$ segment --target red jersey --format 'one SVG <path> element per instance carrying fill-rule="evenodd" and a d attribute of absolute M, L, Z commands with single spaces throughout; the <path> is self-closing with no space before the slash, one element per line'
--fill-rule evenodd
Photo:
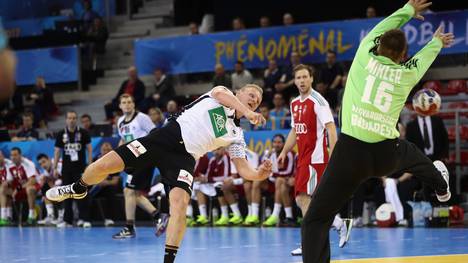
<path fill-rule="evenodd" d="M 214 155 L 209 161 L 208 172 L 207 174 L 209 183 L 217 182 L 221 182 L 226 178 L 229 176 L 229 170 L 230 172 L 229 165 L 230 163 L 229 158 L 227 155 L 223 155 L 218 161 Z"/>
<path fill-rule="evenodd" d="M 290 109 L 292 116 L 291 123 L 291 127 L 295 129 L 298 147 L 298 167 L 314 164 L 328 163 L 327 139 L 325 129 L 325 124 L 334 121 L 328 102 L 316 91 L 312 89 L 311 94 L 303 100 L 299 97 L 296 98 L 291 102 Z"/>
<path fill-rule="evenodd" d="M 35 165 L 32 161 L 28 159 L 23 157 L 20 164 L 16 165 L 13 163 L 7 167 L 7 181 L 11 183 L 14 189 L 15 188 L 22 188 L 22 185 L 27 182 L 28 179 L 37 175 L 37 171 Z"/>
<path fill-rule="evenodd" d="M 206 175 L 208 169 L 209 161 L 207 154 L 205 154 L 197 160 L 195 165 L 194 172 L 194 177 L 197 177 L 201 175 Z"/>

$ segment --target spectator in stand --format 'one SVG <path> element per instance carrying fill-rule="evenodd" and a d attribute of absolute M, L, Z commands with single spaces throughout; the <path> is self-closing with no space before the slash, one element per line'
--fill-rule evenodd
<path fill-rule="evenodd" d="M 293 70 L 297 65 L 301 64 L 299 52 L 292 52 L 290 58 L 290 65 L 289 65 L 283 70 L 283 74 L 281 77 L 280 81 L 275 86 L 276 92 L 278 92 L 282 93 L 285 100 L 289 101 L 291 97 L 295 97 L 298 94 L 297 89 L 294 83 L 294 77 Z"/>
<path fill-rule="evenodd" d="M 290 114 L 289 110 L 285 105 L 285 101 L 283 95 L 280 93 L 276 93 L 274 96 L 273 100 L 274 108 L 270 110 L 270 118 L 272 122 L 272 126 L 276 129 L 289 129 L 290 127 Z"/>
<path fill-rule="evenodd" d="M 222 182 L 229 176 L 229 158 L 224 147 L 214 150 L 214 156 L 209 159 L 208 169 L 206 175 L 198 176 L 194 178 L 194 183 L 193 188 L 197 198 L 200 215 L 197 217 L 196 224 L 201 226 L 209 224 L 207 209 L 207 200 L 206 196 L 213 197 L 217 197 L 219 203 L 220 203 L 222 214 L 219 220 L 214 223 L 215 226 L 224 226 L 229 224 L 228 206 L 221 193 Z"/>
<path fill-rule="evenodd" d="M 114 174 L 110 174 L 105 180 L 98 184 L 93 186 L 89 191 L 89 194 L 94 198 L 101 198 L 105 199 L 105 205 L 103 206 L 104 220 L 104 226 L 114 226 L 115 212 L 113 211 L 117 211 L 115 204 L 116 204 L 116 194 L 123 191 L 122 190 L 119 183 L 120 181 L 120 173 L 116 173 Z M 113 149 L 112 145 L 108 142 L 104 142 L 101 146 L 100 150 L 100 154 L 92 160 L 94 161 L 98 159 L 108 153 Z"/>
<path fill-rule="evenodd" d="M 274 59 L 270 59 L 272 60 L 269 60 L 269 64 L 268 68 L 264 71 L 263 101 L 271 105 L 273 94 L 276 92 L 275 87 L 277 83 L 279 83 L 282 76 L 282 72 L 281 71 L 278 67 L 277 63 Z"/>
<path fill-rule="evenodd" d="M 213 83 L 213 87 L 219 86 L 223 86 L 228 88 L 230 89 L 234 88 L 232 86 L 232 82 L 231 78 L 232 77 L 227 74 L 226 73 L 223 65 L 219 63 L 215 65 L 215 76 L 214 76 L 212 81 Z"/>
<path fill-rule="evenodd" d="M 148 110 L 148 114 L 155 125 L 155 128 L 160 128 L 164 125 L 165 121 L 165 117 L 163 113 L 160 108 L 156 107 L 153 107 Z"/>
<path fill-rule="evenodd" d="M 114 111 L 119 111 L 119 96 L 125 93 L 131 95 L 135 99 L 135 103 L 138 107 L 143 100 L 145 95 L 145 86 L 143 82 L 138 78 L 138 73 L 136 67 L 132 66 L 128 69 L 128 79 L 123 82 L 117 94 L 111 101 L 107 102 L 104 106 L 107 120 L 113 120 L 114 116 Z"/>
<path fill-rule="evenodd" d="M 331 110 L 336 110 L 336 106 L 338 105 L 338 92 L 343 88 L 342 83 L 342 78 L 344 75 L 344 70 L 341 64 L 336 62 L 336 53 L 332 50 L 328 50 L 326 56 L 326 64 L 320 71 L 320 75 L 316 90 L 323 95 L 330 105 Z"/>
<path fill-rule="evenodd" d="M 41 185 L 41 193 L 45 194 L 44 193 L 52 187 L 57 185 L 61 185 L 61 161 L 59 163 L 57 171 L 53 169 L 53 159 L 50 159 L 45 153 L 41 153 L 35 158 L 40 166 L 39 185 Z M 58 213 L 58 217 L 59 218 L 55 219 L 54 208 L 54 204 L 50 201 L 44 196 L 42 199 L 44 202 L 46 209 L 46 217 L 43 219 L 36 222 L 40 225 L 56 225 L 59 223 L 63 222 L 64 209 L 62 204 L 56 204 L 59 206 Z"/>
<path fill-rule="evenodd" d="M 285 13 L 283 16 L 283 25 L 286 26 L 290 26 L 294 24 L 294 20 L 293 16 L 289 13 Z"/>
<path fill-rule="evenodd" d="M 251 73 L 246 69 L 244 67 L 244 63 L 241 61 L 237 61 L 235 65 L 235 72 L 231 74 L 232 84 L 232 91 L 236 91 L 248 84 L 250 84 L 253 82 L 253 78 Z"/>
<path fill-rule="evenodd" d="M 14 142 L 21 141 L 34 141 L 39 139 L 39 134 L 36 129 L 33 128 L 33 120 L 34 118 L 32 113 L 31 112 L 27 112 L 23 114 L 22 119 L 22 127 L 18 133 L 10 140 Z"/>
<path fill-rule="evenodd" d="M 377 12 L 374 6 L 368 6 L 366 10 L 366 17 L 369 18 L 373 18 L 377 17 Z"/>
<path fill-rule="evenodd" d="M 81 126 L 88 132 L 91 137 L 98 137 L 102 135 L 96 125 L 92 122 L 92 119 L 90 115 L 88 114 L 82 114 L 80 118 Z"/>
<path fill-rule="evenodd" d="M 196 35 L 200 34 L 199 29 L 199 27 L 197 23 L 195 22 L 190 22 L 189 25 L 189 35 Z"/>
<path fill-rule="evenodd" d="M 12 217 L 11 194 L 12 191 L 7 182 L 7 167 L 11 166 L 11 161 L 5 158 L 3 153 L 0 149 L 0 226 L 6 226 L 10 225 Z"/>
<path fill-rule="evenodd" d="M 155 92 L 153 95 L 153 99 L 158 102 L 158 106 L 160 107 L 166 105 L 168 101 L 174 98 L 176 94 L 175 91 L 172 81 L 172 79 L 164 73 L 162 69 L 156 69 L 154 73 L 155 80 Z"/>
<path fill-rule="evenodd" d="M 265 16 L 262 16 L 260 19 L 259 24 L 261 28 L 263 28 L 270 27 L 271 25 L 271 23 L 269 17 Z"/>
<path fill-rule="evenodd" d="M 109 36 L 108 30 L 101 17 L 95 17 L 92 26 L 91 25 L 86 33 L 86 36 L 91 43 L 90 43 L 89 47 L 90 57 L 92 64 L 92 68 L 95 70 L 97 66 L 97 54 L 105 54 L 106 48 L 105 50 L 107 40 Z"/>
<path fill-rule="evenodd" d="M 53 115 L 57 114 L 58 108 L 55 103 L 53 93 L 51 89 L 46 86 L 45 79 L 41 76 L 36 78 L 36 83 L 34 88 L 27 98 L 28 99 L 33 100 L 34 105 L 32 111 L 34 115 L 35 121 L 36 126 L 43 126 L 40 123 L 49 119 Z"/>
<path fill-rule="evenodd" d="M 178 105 L 176 101 L 174 100 L 170 100 L 167 104 L 166 108 L 166 112 L 164 114 L 165 119 L 168 119 L 172 117 L 176 117 L 178 113 Z"/>
<path fill-rule="evenodd" d="M 242 18 L 238 17 L 237 17 L 232 20 L 232 30 L 237 31 L 246 29 L 246 27 Z"/>
<path fill-rule="evenodd" d="M 7 168 L 7 181 L 10 186 L 12 190 L 11 195 L 13 199 L 17 201 L 21 200 L 26 199 L 28 203 L 29 210 L 27 222 L 30 225 L 35 225 L 36 223 L 37 216 L 35 212 L 35 201 L 37 193 L 40 189 L 40 187 L 36 180 L 37 172 L 35 164 L 30 160 L 22 156 L 22 152 L 20 148 L 17 147 L 13 147 L 10 152 L 10 156 L 12 164 Z"/>
<path fill-rule="evenodd" d="M 252 130 L 271 130 L 278 129 L 272 125 L 274 125 L 274 124 L 270 116 L 269 108 L 267 104 L 262 104 L 261 106 L 260 104 L 259 110 L 262 115 L 265 119 L 266 121 L 264 125 L 252 125 Z"/>
<path fill-rule="evenodd" d="M 272 150 L 271 154 L 265 153 L 263 157 L 271 160 L 274 164 L 272 169 L 273 173 L 271 177 L 267 179 L 275 184 L 274 207 L 272 214 L 268 219 L 263 222 L 263 226 L 276 226 L 280 221 L 280 216 L 281 206 L 284 205 L 285 216 L 284 225 L 294 227 L 296 223 L 293 218 L 292 207 L 292 202 L 290 194 L 294 179 L 294 152 L 290 151 L 286 154 L 285 162 L 278 163 L 277 159 L 284 147 L 286 139 L 282 134 L 276 134 L 272 139 Z"/>
<path fill-rule="evenodd" d="M 84 32 L 87 32 L 92 26 L 93 22 L 95 18 L 99 17 L 99 14 L 92 9 L 92 4 L 91 0 L 84 0 L 83 3 L 84 8 L 84 12 L 81 17 L 82 22 L 83 20 L 84 28 Z"/>
<path fill-rule="evenodd" d="M 18 121 L 19 123 L 20 113 L 24 111 L 24 107 L 22 89 L 15 89 L 13 96 L 9 99 L 0 104 L 0 127 L 4 127 L 4 126 L 13 128 Z"/>

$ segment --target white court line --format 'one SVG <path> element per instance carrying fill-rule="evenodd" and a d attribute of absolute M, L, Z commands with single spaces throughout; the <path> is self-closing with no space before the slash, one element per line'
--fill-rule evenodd
<path fill-rule="evenodd" d="M 93 254 L 89 256 L 103 256 L 107 254 L 105 253 L 99 253 L 97 254 Z"/>
<path fill-rule="evenodd" d="M 404 241 L 409 241 L 414 239 L 411 238 L 404 238 L 400 240 Z"/>
<path fill-rule="evenodd" d="M 128 255 L 131 253 L 129 252 L 119 252 L 116 254 L 123 255 Z"/>
<path fill-rule="evenodd" d="M 427 240 L 439 240 L 439 237 L 426 237 L 428 238 L 424 238 Z"/>
<path fill-rule="evenodd" d="M 201 248 L 193 248 L 193 250 L 206 250 L 208 249 L 203 247 Z"/>
<path fill-rule="evenodd" d="M 18 262 L 22 261 L 26 261 L 29 259 L 22 258 L 20 259 L 16 259 L 13 261 Z"/>
<path fill-rule="evenodd" d="M 219 247 L 219 249 L 230 249 L 234 247 L 231 246 L 223 246 Z"/>
<path fill-rule="evenodd" d="M 453 239 L 466 239 L 466 236 L 455 236 L 453 237 L 451 238 Z"/>
<path fill-rule="evenodd" d="M 65 258 L 77 258 L 80 256 L 76 255 L 69 255 L 65 256 Z"/>
<path fill-rule="evenodd" d="M 55 258 L 53 257 L 42 257 L 38 259 L 42 260 L 49 260 Z"/>
<path fill-rule="evenodd" d="M 257 245 L 245 245 L 241 247 L 250 248 L 257 247 Z"/>

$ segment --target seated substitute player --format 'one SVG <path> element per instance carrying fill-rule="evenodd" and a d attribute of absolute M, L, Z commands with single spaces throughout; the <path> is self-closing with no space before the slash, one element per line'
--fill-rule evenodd
<path fill-rule="evenodd" d="M 233 215 L 229 220 L 229 225 L 239 225 L 244 223 L 247 219 L 251 217 L 252 213 L 251 197 L 252 187 L 252 182 L 250 181 L 245 182 L 242 177 L 239 177 L 239 174 L 231 159 L 230 172 L 231 176 L 225 179 L 222 186 L 222 191 L 225 199 L 232 211 Z M 242 191 L 244 192 L 248 207 L 248 213 L 244 221 L 240 211 L 238 202 L 233 194 L 237 191 Z M 258 154 L 248 149 L 245 150 L 247 160 L 252 168 L 258 168 L 259 158 Z"/>
<path fill-rule="evenodd" d="M 240 126 L 240 118 L 245 117 L 253 124 L 266 122 L 260 114 L 254 112 L 262 101 L 262 90 L 258 85 L 248 84 L 238 91 L 235 95 L 225 87 L 218 86 L 209 91 L 187 106 L 181 114 L 167 123 L 164 127 L 154 130 L 146 136 L 135 140 L 119 147 L 88 166 L 80 180 L 72 184 L 53 188 L 46 193 L 48 199 L 55 201 L 62 201 L 68 198 L 84 198 L 87 193 L 87 186 L 99 183 L 110 174 L 125 170 L 130 171 L 140 166 L 154 165 L 158 167 L 162 175 L 162 181 L 168 189 L 170 205 L 170 217 L 167 229 L 164 263 L 173 263 L 186 229 L 186 219 L 185 214 L 192 190 L 193 179 L 192 175 L 196 159 L 208 152 L 221 147 L 228 147 L 229 154 L 240 175 L 248 180 L 263 180 L 268 177 L 271 172 L 271 161 L 265 161 L 257 170 L 251 167 L 245 157 L 245 142 L 242 128 Z"/>
<path fill-rule="evenodd" d="M 22 156 L 21 149 L 17 147 L 13 147 L 10 152 L 10 156 L 12 163 L 7 169 L 7 181 L 13 191 L 12 194 L 13 199 L 18 200 L 26 198 L 28 203 L 29 208 L 29 212 L 27 222 L 30 226 L 36 224 L 37 216 L 35 212 L 35 201 L 37 192 L 41 189 L 39 185 L 36 180 L 37 172 L 35 164 L 30 160 Z"/>
<path fill-rule="evenodd" d="M 208 154 L 206 154 L 202 156 L 196 161 L 193 177 L 194 175 L 194 181 L 195 181 L 197 177 L 205 176 L 208 170 L 209 161 Z M 187 209 L 186 214 L 187 222 L 187 226 L 194 226 L 196 225 L 196 221 L 193 217 L 193 213 L 192 201 L 193 200 L 196 202 L 195 198 L 196 200 L 195 192 L 193 192 L 191 198 L 192 200 L 190 200 Z"/>
<path fill-rule="evenodd" d="M 438 28 L 429 42 L 409 60 L 403 63 L 407 53 L 408 45 L 405 33 L 400 28 L 412 18 L 423 18 L 421 14 L 431 3 L 424 0 L 410 0 L 407 4 L 377 24 L 360 43 L 350 69 L 343 98 L 341 114 L 342 132 L 331 157 L 327 168 L 310 204 L 302 225 L 303 263 L 323 263 L 330 262 L 329 228 L 335 214 L 349 199 L 361 183 L 369 177 L 380 177 L 390 174 L 398 174 L 409 172 L 435 190 L 438 200 L 444 203 L 450 199 L 449 178 L 448 170 L 441 161 L 431 161 L 413 144 L 399 138 L 399 133 L 396 128 L 399 116 L 410 92 L 424 75 L 443 47 L 449 47 L 454 41 L 454 35 L 450 33 L 443 33 L 442 28 Z"/>
<path fill-rule="evenodd" d="M 279 222 L 279 217 L 282 205 L 284 205 L 285 216 L 284 225 L 289 226 L 295 226 L 296 224 L 293 218 L 292 201 L 290 195 L 291 186 L 288 183 L 289 178 L 294 177 L 294 165 L 295 159 L 294 154 L 291 150 L 287 153 L 285 161 L 281 163 L 276 162 L 285 144 L 285 137 L 281 134 L 276 134 L 273 138 L 272 147 L 273 145 L 273 151 L 270 156 L 265 155 L 264 157 L 269 158 L 273 164 L 273 172 L 272 177 L 269 178 L 275 185 L 274 206 L 272 215 L 263 222 L 263 226 L 276 226 Z"/>
<path fill-rule="evenodd" d="M 50 159 L 45 153 L 41 153 L 37 155 L 36 159 L 40 166 L 41 167 L 39 176 L 39 180 L 41 187 L 41 193 L 43 194 L 52 187 L 62 184 L 61 173 L 60 175 L 62 163 L 60 160 L 58 163 L 57 169 L 53 169 L 53 159 Z M 38 225 L 56 225 L 63 222 L 64 209 L 61 203 L 58 212 L 58 217 L 59 218 L 55 219 L 54 210 L 54 204 L 44 196 L 43 200 L 44 200 L 47 215 L 44 219 L 37 221 Z"/>
<path fill-rule="evenodd" d="M 3 153 L 0 149 L 0 208 L 0 226 L 5 226 L 10 225 L 12 217 L 11 196 L 11 190 L 8 186 L 6 179 L 7 173 L 7 168 L 11 163 L 10 159 L 5 158 Z"/>
<path fill-rule="evenodd" d="M 214 151 L 214 156 L 211 157 L 209 161 L 207 173 L 198 177 L 193 178 L 195 182 L 193 188 L 196 194 L 200 213 L 196 221 L 197 225 L 206 225 L 209 223 L 207 211 L 207 200 L 206 196 L 217 197 L 223 212 L 219 222 L 216 220 L 215 225 L 219 226 L 221 221 L 226 223 L 222 225 L 227 225 L 229 220 L 227 204 L 222 195 L 221 187 L 224 180 L 229 174 L 229 157 L 226 155 L 224 146 Z"/>

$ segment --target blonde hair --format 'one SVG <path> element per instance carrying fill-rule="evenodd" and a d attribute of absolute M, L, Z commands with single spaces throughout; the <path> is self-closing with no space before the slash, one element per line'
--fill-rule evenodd
<path fill-rule="evenodd" d="M 263 95 L 263 89 L 259 86 L 255 84 L 247 84 L 240 89 L 241 90 L 243 90 L 247 88 L 253 88 L 257 90 L 261 95 L 262 97 Z"/>

